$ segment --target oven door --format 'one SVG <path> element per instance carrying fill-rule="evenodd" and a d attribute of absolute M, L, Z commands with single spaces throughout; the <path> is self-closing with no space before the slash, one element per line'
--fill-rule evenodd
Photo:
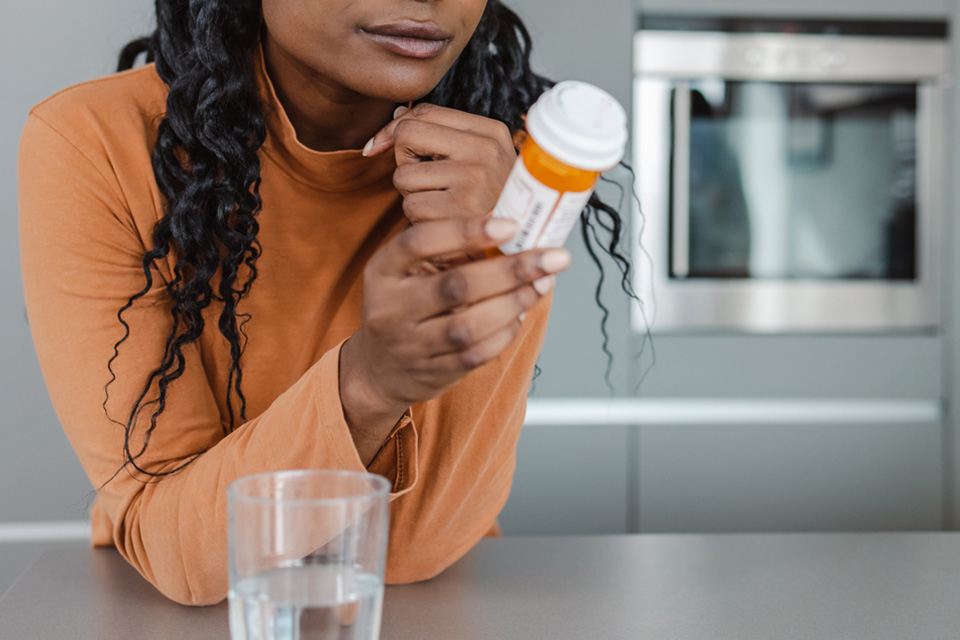
<path fill-rule="evenodd" d="M 941 168 L 942 89 L 929 79 L 889 78 L 862 72 L 857 77 L 786 70 L 751 74 L 740 68 L 727 73 L 638 73 L 635 80 L 635 160 L 641 209 L 634 213 L 643 236 L 633 255 L 648 251 L 653 263 L 653 275 L 639 271 L 636 284 L 647 300 L 656 300 L 655 330 L 842 331 L 927 330 L 938 327 L 938 236 L 943 213 Z M 634 325 L 641 331 L 651 317 L 634 313 Z M 745 46 L 742 58 L 763 55 Z"/>

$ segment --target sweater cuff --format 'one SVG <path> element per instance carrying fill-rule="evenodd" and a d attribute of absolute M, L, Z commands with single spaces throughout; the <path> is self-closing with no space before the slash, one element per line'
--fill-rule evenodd
<path fill-rule="evenodd" d="M 386 442 L 368 466 L 364 466 L 356 447 L 344 413 L 339 391 L 339 370 L 340 352 L 345 340 L 324 354 L 319 363 L 318 390 L 318 416 L 325 442 L 329 443 L 340 469 L 371 472 L 385 477 L 392 483 L 391 500 L 410 491 L 416 483 L 418 475 L 418 435 L 409 409 L 395 426 Z"/>
<path fill-rule="evenodd" d="M 409 409 L 397 423 L 390 435 L 368 466 L 367 471 L 386 477 L 392 484 L 391 500 L 408 492 L 415 486 L 418 476 L 418 434 Z"/>

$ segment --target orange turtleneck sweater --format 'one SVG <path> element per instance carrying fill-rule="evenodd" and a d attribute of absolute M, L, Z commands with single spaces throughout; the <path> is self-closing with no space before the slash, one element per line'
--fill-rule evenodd
<path fill-rule="evenodd" d="M 338 396 L 339 345 L 360 325 L 363 265 L 377 248 L 407 225 L 392 181 L 393 155 L 364 159 L 358 151 L 319 153 L 300 145 L 260 63 L 257 71 L 268 116 L 268 136 L 262 150 L 259 276 L 240 309 L 251 316 L 242 368 L 248 420 L 226 436 L 225 392 L 230 362 L 228 346 L 211 321 L 200 340 L 186 348 L 186 371 L 168 390 L 167 404 L 140 465 L 153 471 L 170 469 L 203 451 L 184 471 L 147 483 L 122 470 L 123 423 L 149 372 L 159 364 L 171 323 L 165 285 L 172 277 L 172 261 L 163 262 L 150 292 L 123 315 L 131 330 L 112 367 L 116 375 L 104 410 L 107 363 L 124 332 L 116 313 L 145 282 L 140 263 L 164 208 L 149 160 L 168 92 L 152 65 L 72 87 L 33 108 L 21 140 L 19 172 L 20 247 L 28 316 L 46 384 L 62 425 L 98 495 L 91 511 L 94 546 L 113 546 L 162 593 L 181 603 L 211 604 L 227 594 L 226 486 L 237 477 L 272 470 L 302 468 L 362 469 Z M 445 395 L 412 407 L 412 420 L 403 423 L 367 468 L 394 482 L 386 579 L 393 584 L 428 579 L 452 564 L 492 529 L 509 492 L 529 384 L 546 329 L 549 300 L 530 310 L 521 336 L 494 361 L 473 372 Z"/>

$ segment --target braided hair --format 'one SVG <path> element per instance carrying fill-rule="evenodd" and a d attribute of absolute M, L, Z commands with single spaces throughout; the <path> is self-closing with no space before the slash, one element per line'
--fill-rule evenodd
<path fill-rule="evenodd" d="M 131 331 L 123 316 L 153 286 L 155 263 L 175 254 L 174 278 L 166 286 L 172 320 L 162 359 L 149 374 L 124 423 L 124 463 L 147 477 L 157 478 L 175 473 L 191 463 L 202 451 L 171 469 L 155 473 L 139 465 L 165 405 L 168 387 L 185 372 L 184 348 L 198 339 L 206 328 L 203 313 L 214 301 L 222 305 L 217 328 L 229 344 L 231 361 L 226 392 L 229 431 L 247 419 L 241 363 L 246 337 L 242 327 L 249 317 L 236 309 L 257 278 L 257 260 L 260 255 L 257 215 L 261 208 L 259 150 L 266 138 L 266 121 L 249 55 L 259 43 L 262 19 L 260 0 L 156 0 L 157 27 L 152 35 L 132 41 L 120 52 L 118 70 L 131 69 L 140 57 L 155 64 L 158 75 L 169 88 L 166 113 L 160 123 L 151 161 L 156 180 L 168 208 L 153 230 L 153 247 L 141 258 L 145 285 L 118 310 L 117 317 L 124 331 L 108 363 L 110 379 L 105 390 L 104 411 L 114 377 L 113 364 Z M 531 37 L 519 17 L 499 0 L 489 0 L 475 33 L 451 69 L 423 101 L 498 120 L 515 130 L 523 128 L 523 114 L 552 83 L 530 69 Z M 603 349 L 608 359 L 608 385 L 611 358 L 606 327 L 609 311 L 599 299 L 604 274 L 597 247 L 613 258 L 620 272 L 623 291 L 635 298 L 629 282 L 630 263 L 618 250 L 624 225 L 617 211 L 594 195 L 580 218 L 588 252 L 601 271 L 595 297 L 602 311 Z M 132 436 L 141 415 L 149 411 L 149 423 L 137 448 Z M 600 241 L 598 227 L 607 235 Z"/>

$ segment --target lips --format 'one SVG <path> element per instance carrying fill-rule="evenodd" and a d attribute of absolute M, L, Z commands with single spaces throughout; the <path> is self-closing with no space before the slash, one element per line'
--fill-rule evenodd
<path fill-rule="evenodd" d="M 449 44 L 453 37 L 437 25 L 432 23 L 423 23 L 405 20 L 392 23 L 362 28 L 361 32 L 372 41 L 389 51 L 400 56 L 423 59 L 438 56 Z"/>

